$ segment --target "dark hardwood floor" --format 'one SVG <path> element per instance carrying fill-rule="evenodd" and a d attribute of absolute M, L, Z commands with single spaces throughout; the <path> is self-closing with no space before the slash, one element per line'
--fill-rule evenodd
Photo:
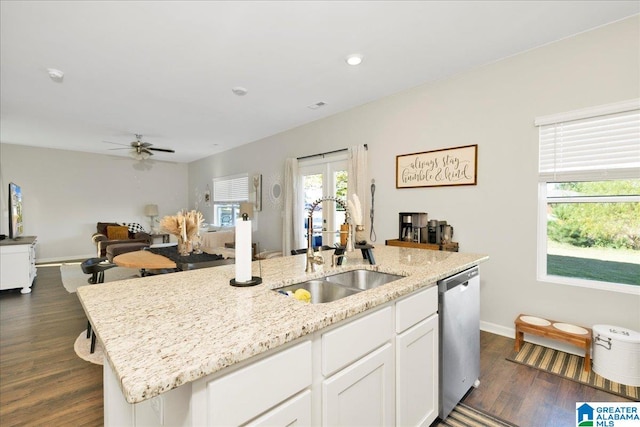
<path fill-rule="evenodd" d="M 472 390 L 463 401 L 470 406 L 522 427 L 570 427 L 576 425 L 576 402 L 599 402 L 628 401 L 627 399 L 551 374 L 506 360 L 514 346 L 514 340 L 486 332 L 481 332 L 481 375 L 479 388 Z"/>
<path fill-rule="evenodd" d="M 76 356 L 73 347 L 76 338 L 86 327 L 86 318 L 76 294 L 69 294 L 62 285 L 59 267 L 39 267 L 32 293 L 23 295 L 18 290 L 0 291 L 0 423 L 1 427 L 42 425 L 51 426 L 99 426 L 103 424 L 102 381 L 102 367 L 85 361 Z"/>
<path fill-rule="evenodd" d="M 38 267 L 38 275 L 31 294 L 23 295 L 18 290 L 0 291 L 0 427 L 41 425 L 54 426 L 98 426 L 103 425 L 102 368 L 76 357 L 73 347 L 76 337 L 86 328 L 86 318 L 76 295 L 68 293 L 62 285 L 59 267 Z M 514 340 L 484 332 L 481 335 L 481 384 L 464 398 L 466 404 L 523 427 L 558 427 L 575 425 L 575 401 L 625 401 L 621 398 L 547 373 L 510 362 L 505 359 L 512 351 Z"/>

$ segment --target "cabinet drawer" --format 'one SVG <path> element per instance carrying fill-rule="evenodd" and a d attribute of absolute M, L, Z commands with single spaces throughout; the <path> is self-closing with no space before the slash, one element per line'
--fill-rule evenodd
<path fill-rule="evenodd" d="M 390 339 L 393 333 L 392 322 L 393 318 L 391 306 L 382 309 L 322 335 L 322 372 L 324 376 L 328 376 L 347 365 L 372 351 Z"/>
<path fill-rule="evenodd" d="M 246 427 L 281 426 L 285 426 L 289 427 L 296 426 L 312 426 L 311 417 L 312 406 L 311 395 L 311 391 L 307 390 L 299 395 L 288 400 L 259 418 L 247 424 Z"/>
<path fill-rule="evenodd" d="M 437 312 L 438 306 L 438 289 L 436 285 L 427 289 L 420 291 L 396 303 L 396 333 L 400 333 Z"/>
<path fill-rule="evenodd" d="M 287 399 L 305 388 L 310 386 L 312 381 L 312 348 L 310 340 L 254 363 L 220 378 L 207 383 L 208 425 L 240 425 L 250 420 Z"/>

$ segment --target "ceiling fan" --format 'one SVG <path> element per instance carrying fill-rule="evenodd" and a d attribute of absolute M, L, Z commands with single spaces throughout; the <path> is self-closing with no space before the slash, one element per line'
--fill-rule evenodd
<path fill-rule="evenodd" d="M 129 145 L 125 144 L 116 143 L 108 141 L 102 141 L 107 143 L 125 146 L 127 148 L 113 148 L 110 150 L 130 149 L 130 156 L 137 160 L 145 160 L 154 154 L 153 151 L 163 152 L 170 153 L 175 153 L 175 150 L 171 149 L 161 148 L 154 148 L 152 143 L 144 142 L 143 143 L 141 134 L 135 134 L 136 141 L 132 141 Z"/>

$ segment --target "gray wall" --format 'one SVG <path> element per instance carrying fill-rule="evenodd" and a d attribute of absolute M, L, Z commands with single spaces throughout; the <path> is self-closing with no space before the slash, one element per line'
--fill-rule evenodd
<path fill-rule="evenodd" d="M 431 218 L 445 219 L 455 227 L 454 240 L 460 242 L 461 251 L 487 253 L 492 258 L 482 266 L 481 314 L 484 328 L 508 335 L 512 331 L 514 318 L 521 312 L 586 325 L 605 323 L 640 330 L 640 296 L 538 282 L 536 278 L 537 130 L 532 123 L 536 117 L 640 97 L 640 17 L 625 20 L 460 74 L 449 79 L 419 87 L 193 163 L 189 165 L 189 188 L 204 187 L 215 177 L 244 172 L 263 174 L 266 194 L 270 176 L 283 174 L 284 159 L 368 143 L 370 175 L 377 183 L 375 225 L 379 244 L 397 236 L 397 214 L 401 211 L 425 211 Z M 395 189 L 395 155 L 404 154 L 478 143 L 478 182 L 477 186 L 409 189 Z M 280 249 L 281 211 L 265 202 L 254 237 L 263 249 Z M 190 206 L 195 201 L 190 190 Z"/>
<path fill-rule="evenodd" d="M 8 234 L 7 186 L 10 181 L 21 186 L 23 193 L 25 235 L 38 235 L 36 257 L 38 262 L 44 262 L 95 257 L 95 246 L 91 240 L 91 235 L 96 232 L 97 221 L 138 222 L 146 228 L 150 225 L 149 218 L 144 216 L 144 205 L 151 203 L 158 204 L 160 215 L 173 214 L 186 206 L 188 165 L 156 161 L 149 170 L 138 170 L 134 168 L 135 162 L 130 158 L 53 149 L 47 149 L 7 144 L 0 144 L 1 229 L 3 234 Z"/>
<path fill-rule="evenodd" d="M 367 143 L 369 147 L 370 176 L 376 180 L 376 227 L 379 245 L 396 236 L 398 211 L 426 211 L 431 218 L 445 219 L 455 227 L 454 239 L 460 243 L 461 251 L 487 253 L 492 258 L 482 266 L 482 318 L 484 329 L 509 334 L 516 316 L 520 312 L 588 325 L 607 323 L 640 330 L 640 296 L 538 282 L 536 276 L 537 130 L 533 125 L 534 117 L 640 97 L 640 17 L 635 17 L 552 44 L 351 110 L 187 165 L 159 162 L 149 171 L 134 170 L 131 160 L 103 155 L 0 144 L 1 233 L 7 233 L 6 186 L 12 180 L 24 188 L 26 234 L 39 235 L 38 262 L 88 257 L 95 252 L 90 237 L 98 220 L 149 223 L 142 211 L 146 203 L 158 203 L 161 215 L 172 214 L 183 207 L 195 207 L 195 187 L 203 191 L 213 178 L 238 173 L 263 174 L 263 211 L 258 215 L 254 237 L 261 250 L 281 248 L 281 211 L 268 201 L 268 185 L 283 174 L 284 159 Z M 395 155 L 469 144 L 479 144 L 478 186 L 411 189 L 395 189 Z M 205 211 L 209 222 L 212 214 Z"/>

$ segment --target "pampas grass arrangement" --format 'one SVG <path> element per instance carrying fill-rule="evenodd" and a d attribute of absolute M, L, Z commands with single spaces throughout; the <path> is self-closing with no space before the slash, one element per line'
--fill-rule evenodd
<path fill-rule="evenodd" d="M 200 227 L 204 221 L 204 218 L 201 212 L 194 210 L 189 211 L 179 211 L 176 215 L 163 217 L 160 221 L 161 228 L 167 232 L 187 241 L 193 240 L 198 235 Z"/>

